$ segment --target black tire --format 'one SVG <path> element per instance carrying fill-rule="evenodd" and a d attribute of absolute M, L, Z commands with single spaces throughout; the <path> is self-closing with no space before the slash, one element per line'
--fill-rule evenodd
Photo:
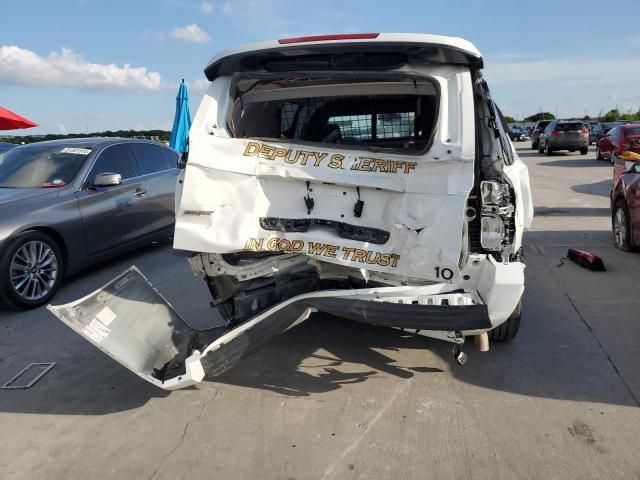
<path fill-rule="evenodd" d="M 517 334 L 519 330 L 521 318 L 521 301 L 519 301 L 514 311 L 506 321 L 492 330 L 488 332 L 489 339 L 492 341 L 505 342 L 512 340 Z"/>
<path fill-rule="evenodd" d="M 539 147 L 538 142 L 532 142 L 531 146 L 532 150 L 537 150 Z"/>
<path fill-rule="evenodd" d="M 598 145 L 596 148 L 596 160 L 603 160 L 603 158 L 600 151 Z"/>
<path fill-rule="evenodd" d="M 549 143 L 547 143 L 545 150 L 545 155 L 547 156 L 551 156 L 553 152 L 553 150 L 551 148 Z"/>
<path fill-rule="evenodd" d="M 537 149 L 539 154 L 545 153 L 544 152 L 544 148 L 538 141 L 538 147 Z"/>
<path fill-rule="evenodd" d="M 614 242 L 617 248 L 623 251 L 632 251 L 631 237 L 630 213 L 624 198 L 619 198 L 615 204 L 612 213 L 612 230 Z M 617 227 L 620 221 L 622 228 Z M 618 218 L 619 213 L 624 218 Z"/>
<path fill-rule="evenodd" d="M 582 155 L 586 155 L 588 152 L 588 148 L 581 148 L 580 150 L 580 154 Z"/>
<path fill-rule="evenodd" d="M 16 309 L 32 309 L 48 303 L 58 290 L 64 276 L 64 259 L 60 248 L 56 242 L 49 236 L 39 231 L 26 231 L 11 239 L 0 254 L 0 307 L 6 307 Z M 42 289 L 47 292 L 43 296 L 33 299 L 27 298 L 19 293 L 12 283 L 11 272 L 11 267 L 14 257 L 19 250 L 31 242 L 38 242 L 45 245 L 51 250 L 52 255 L 55 259 L 56 265 L 55 278 L 51 279 L 51 285 L 47 285 L 47 288 Z"/>

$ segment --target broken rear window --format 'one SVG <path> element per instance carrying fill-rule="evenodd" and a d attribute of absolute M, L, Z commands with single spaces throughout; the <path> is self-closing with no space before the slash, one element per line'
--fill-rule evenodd
<path fill-rule="evenodd" d="M 366 148 L 401 150 L 410 153 L 423 152 L 429 143 L 437 120 L 437 90 L 431 82 L 425 80 L 415 81 L 332 83 L 322 83 L 308 80 L 300 82 L 294 80 L 275 82 L 269 84 L 261 83 L 257 89 L 249 91 L 237 97 L 230 116 L 229 127 L 234 137 L 284 140 L 325 144 L 360 146 Z"/>

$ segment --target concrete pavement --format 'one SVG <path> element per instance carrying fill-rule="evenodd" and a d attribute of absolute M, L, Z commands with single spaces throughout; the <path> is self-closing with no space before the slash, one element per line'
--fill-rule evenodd
<path fill-rule="evenodd" d="M 640 254 L 621 253 L 612 246 L 608 205 L 611 165 L 594 160 L 596 155 L 562 154 L 546 157 L 523 147 L 520 153 L 530 169 L 537 215 L 532 231 L 526 235 L 527 286 L 521 332 L 511 344 L 492 344 L 490 353 L 477 353 L 468 345 L 469 362 L 463 368 L 452 363 L 450 345 L 415 335 L 317 315 L 277 339 L 221 377 L 203 383 L 197 388 L 169 393 L 151 387 L 84 341 L 42 309 L 18 313 L 0 312 L 0 380 L 5 381 L 30 362 L 55 361 L 58 365 L 29 391 L 0 391 L 0 477 L 15 479 L 138 479 L 225 478 L 242 479 L 357 479 L 361 478 L 450 479 L 603 479 L 640 478 L 640 372 L 638 368 L 640 328 Z M 55 301 L 62 303 L 90 292 L 132 264 L 136 264 L 187 319 L 202 326 L 221 322 L 208 306 L 209 296 L 201 279 L 192 276 L 184 259 L 172 255 L 166 246 L 152 247 L 75 276 L 66 283 Z M 568 261 L 558 267 L 569 246 L 586 248 L 604 257 L 607 272 L 590 272 Z"/>

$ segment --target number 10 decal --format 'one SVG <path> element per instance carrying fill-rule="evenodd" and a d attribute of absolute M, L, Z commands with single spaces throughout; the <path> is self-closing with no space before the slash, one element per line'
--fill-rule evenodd
<path fill-rule="evenodd" d="M 453 272 L 450 268 L 445 268 L 435 267 L 436 278 L 441 278 L 445 280 L 451 280 L 453 276 Z"/>

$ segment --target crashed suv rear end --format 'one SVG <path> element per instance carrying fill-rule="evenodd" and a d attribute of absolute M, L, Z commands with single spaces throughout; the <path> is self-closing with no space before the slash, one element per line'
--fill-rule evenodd
<path fill-rule="evenodd" d="M 373 324 L 419 330 L 426 335 L 460 344 L 466 337 L 493 331 L 497 340 L 514 336 L 517 318 L 524 285 L 524 265 L 520 254 L 523 231 L 533 219 L 527 169 L 515 153 L 500 113 L 481 74 L 482 58 L 473 45 L 458 38 L 407 34 L 370 34 L 290 39 L 263 43 L 223 53 L 213 58 L 204 73 L 211 82 L 192 124 L 188 159 L 178 186 L 174 248 L 188 253 L 192 269 L 206 279 L 215 306 L 228 323 L 229 331 L 215 340 L 184 341 L 193 337 L 192 329 L 183 324 L 180 344 L 189 351 L 178 352 L 175 330 L 167 333 L 174 341 L 173 368 L 147 361 L 136 373 L 164 388 L 178 388 L 224 370 L 250 349 L 318 311 Z"/>

